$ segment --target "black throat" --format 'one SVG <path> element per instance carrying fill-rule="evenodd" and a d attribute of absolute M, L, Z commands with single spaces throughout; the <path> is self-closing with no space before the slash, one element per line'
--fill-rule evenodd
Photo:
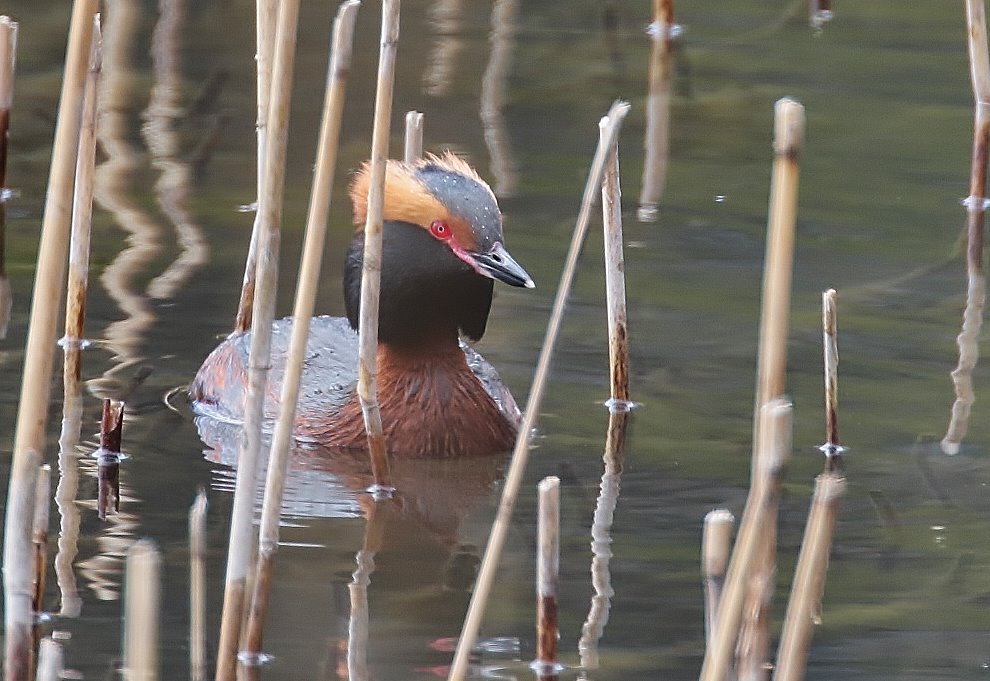
<path fill-rule="evenodd" d="M 479 340 L 484 334 L 492 300 L 493 280 L 479 274 L 456 256 L 446 244 L 437 240 L 424 229 L 412 224 L 400 222 L 385 222 L 383 233 L 383 255 L 379 309 L 379 341 L 401 347 L 414 347 L 443 340 L 455 343 L 460 332 L 472 340 Z M 344 275 L 344 295 L 347 317 L 352 327 L 357 330 L 360 311 L 361 283 L 364 242 L 364 232 L 358 232 L 352 241 L 347 253 Z"/>

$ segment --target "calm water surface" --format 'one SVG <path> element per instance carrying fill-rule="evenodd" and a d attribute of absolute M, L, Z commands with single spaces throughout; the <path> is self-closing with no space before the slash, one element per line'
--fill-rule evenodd
<path fill-rule="evenodd" d="M 957 245 L 968 183 L 972 112 L 962 3 L 840 3 L 835 21 L 818 34 L 807 27 L 804 2 L 683 3 L 677 20 L 685 27 L 673 73 L 669 168 L 657 223 L 637 223 L 650 46 L 646 3 L 497 2 L 495 14 L 514 23 L 492 30 L 492 7 L 448 0 L 404 3 L 392 150 L 400 153 L 401 114 L 412 108 L 426 112 L 426 147 L 466 153 L 502 196 L 508 247 L 539 283 L 535 292 L 500 287 L 482 351 L 524 401 L 596 139 L 598 120 L 617 96 L 633 103 L 621 140 L 633 390 L 636 402 L 612 533 L 610 615 L 598 648 L 599 667 L 563 675 L 593 679 L 694 679 L 703 653 L 699 549 L 701 519 L 717 505 L 740 513 L 748 481 L 758 309 L 770 167 L 773 102 L 789 94 L 807 106 L 807 142 L 803 157 L 788 382 L 795 406 L 794 459 L 788 472 L 781 516 L 778 612 L 782 611 L 822 442 L 820 291 L 839 289 L 841 432 L 849 451 L 848 482 L 809 679 L 973 679 L 988 675 L 988 427 L 986 362 L 973 376 L 978 398 L 960 454 L 946 457 L 938 447 L 948 422 L 966 280 Z M 82 453 L 90 447 L 102 395 L 120 395 L 143 366 L 154 370 L 129 398 L 121 514 L 104 523 L 95 518 L 93 466 L 82 456 L 78 503 L 52 515 L 52 542 L 77 509 L 80 528 L 72 572 L 49 579 L 49 607 L 55 611 L 81 598 L 78 616 L 55 618 L 69 665 L 88 679 L 109 678 L 119 655 L 121 556 L 136 538 L 152 537 L 163 552 L 162 678 L 188 676 L 186 513 L 198 487 L 209 489 L 210 646 L 217 633 L 233 472 L 204 451 L 192 421 L 161 406 L 161 395 L 187 381 L 231 323 L 252 216 L 237 209 L 253 200 L 253 3 L 225 0 L 189 3 L 175 33 L 174 90 L 152 56 L 151 39 L 161 15 L 156 3 L 115 0 L 106 9 L 108 65 L 87 335 L 100 343 L 86 354 Z M 271 679 L 342 678 L 356 552 L 377 547 L 369 587 L 367 666 L 373 679 L 423 679 L 446 673 L 445 639 L 457 636 L 500 487 L 497 465 L 407 466 L 397 472 L 405 502 L 367 526 L 361 472 L 312 455 L 295 460 L 266 648 L 276 659 L 263 675 Z M 577 641 L 590 604 L 590 529 L 601 474 L 607 383 L 600 235 L 591 234 L 568 313 L 529 470 L 482 633 L 488 644 L 476 674 L 525 680 L 532 674 L 535 483 L 548 473 L 562 475 L 561 651 L 567 665 L 578 666 Z M 5 8 L 22 23 L 8 181 L 20 194 L 8 207 L 7 255 L 15 305 L 8 335 L 0 344 L 0 449 L 10 452 L 68 7 L 17 0 Z M 305 2 L 290 139 L 279 313 L 289 313 L 325 74 L 331 3 Z M 380 9 L 368 2 L 360 19 L 319 309 L 339 315 L 341 258 L 352 228 L 344 195 L 346 172 L 368 156 Z M 63 400 L 54 390 L 48 461 L 55 463 Z M 189 183 L 169 190 L 167 178 L 189 172 Z"/>

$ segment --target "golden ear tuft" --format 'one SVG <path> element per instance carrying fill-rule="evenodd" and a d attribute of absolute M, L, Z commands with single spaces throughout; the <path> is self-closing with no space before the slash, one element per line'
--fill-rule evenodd
<path fill-rule="evenodd" d="M 396 160 L 388 160 L 386 167 L 386 172 L 383 208 L 383 220 L 408 222 L 426 228 L 435 220 L 447 220 L 451 219 L 447 209 L 422 183 L 416 176 L 417 165 L 409 165 Z M 357 172 L 351 184 L 349 193 L 353 204 L 354 224 L 362 229 L 367 219 L 368 198 L 370 187 L 370 162 L 365 162 Z"/>

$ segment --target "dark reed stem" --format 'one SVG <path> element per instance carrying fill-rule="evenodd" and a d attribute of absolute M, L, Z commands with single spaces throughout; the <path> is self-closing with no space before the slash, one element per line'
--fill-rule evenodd
<path fill-rule="evenodd" d="M 253 521 L 257 466 L 262 446 L 263 411 L 269 371 L 272 324 L 275 308 L 279 247 L 290 105 L 299 9 L 299 0 L 285 0 L 279 4 L 267 125 L 265 161 L 263 174 L 264 186 L 259 206 L 261 225 L 258 243 L 257 284 L 254 297 L 248 370 L 248 391 L 245 399 L 244 438 L 237 469 L 220 637 L 218 644 L 216 680 L 233 681 L 236 675 L 238 649 L 247 593 L 247 582 L 255 540 Z"/>
<path fill-rule="evenodd" d="M 400 0 L 386 0 L 383 2 L 379 61 L 376 89 L 375 110 L 370 167 L 370 181 L 366 221 L 364 227 L 364 242 L 359 325 L 359 358 L 357 390 L 363 413 L 376 492 L 388 496 L 392 490 L 389 460 L 377 395 L 377 357 L 379 304 L 382 249 L 384 189 L 390 127 L 397 46 L 399 36 Z"/>
<path fill-rule="evenodd" d="M 551 476 L 543 479 L 538 486 L 538 533 L 536 586 L 537 608 L 537 635 L 536 658 L 532 665 L 540 677 L 553 676 L 557 673 L 559 632 L 557 587 L 559 580 L 559 539 L 560 533 L 559 478 Z"/>
<path fill-rule="evenodd" d="M 964 203 L 967 210 L 966 224 L 967 242 L 967 297 L 961 330 L 957 337 L 959 352 L 958 364 L 951 374 L 955 395 L 949 426 L 941 444 L 943 451 L 949 454 L 957 454 L 968 429 L 968 422 L 975 397 L 972 377 L 979 358 L 979 343 L 986 297 L 986 287 L 983 262 L 984 225 L 987 206 L 987 168 L 990 151 L 990 53 L 988 47 L 984 0 L 967 0 L 966 9 L 971 80 L 974 96 L 974 133 L 971 160 L 969 195 Z"/>
<path fill-rule="evenodd" d="M 112 507 L 114 512 L 119 512 L 119 466 L 122 443 L 122 434 L 124 407 L 122 402 L 104 399 L 100 432 L 100 447 L 97 453 L 98 463 L 98 515 L 101 520 L 105 520 L 109 509 Z"/>
<path fill-rule="evenodd" d="M 347 76 L 349 72 L 354 29 L 359 1 L 352 0 L 341 5 L 333 29 L 332 56 L 328 73 L 322 124 L 320 129 L 316 163 L 293 314 L 294 320 L 280 397 L 281 406 L 270 450 L 262 513 L 256 574 L 245 638 L 246 658 L 256 658 L 260 653 L 279 538 L 279 526 L 288 460 L 304 362 L 307 356 L 307 341 L 317 293 L 336 163 Z"/>
<path fill-rule="evenodd" d="M 629 105 L 623 102 L 615 102 L 608 112 L 609 124 L 606 135 L 600 140 L 591 166 L 575 228 L 556 294 L 544 341 L 507 473 L 502 495 L 467 612 L 448 677 L 450 681 L 463 680 L 467 671 L 470 652 L 476 641 L 481 619 L 493 584 L 497 566 L 505 541 L 515 503 L 522 481 L 528 456 L 530 439 L 540 408 L 559 331 L 567 301 L 573 282 L 580 254 L 587 232 L 596 194 L 600 191 L 609 149 L 617 137 Z"/>
<path fill-rule="evenodd" d="M 30 530 L 18 531 L 31 518 L 38 458 L 44 450 L 53 361 L 52 346 L 56 339 L 56 325 L 62 300 L 67 258 L 70 209 L 81 108 L 81 100 L 92 36 L 92 19 L 98 5 L 97 0 L 76 0 L 73 6 L 62 91 L 57 119 L 32 300 L 6 509 L 3 564 L 8 569 L 14 565 L 31 566 Z M 5 678 L 9 681 L 27 681 L 30 675 L 31 617 L 31 584 L 21 584 L 5 572 L 4 586 L 5 640 Z"/>

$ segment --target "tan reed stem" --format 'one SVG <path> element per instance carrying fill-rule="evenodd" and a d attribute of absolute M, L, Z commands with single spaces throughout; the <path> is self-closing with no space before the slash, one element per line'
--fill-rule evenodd
<path fill-rule="evenodd" d="M 18 25 L 9 16 L 0 16 L 0 195 L 0 251 L 0 339 L 6 338 L 12 307 L 12 294 L 6 270 L 6 222 L 7 162 L 9 135 L 10 111 L 12 107 Z"/>
<path fill-rule="evenodd" d="M 560 533 L 559 478 L 549 475 L 538 484 L 538 533 L 536 587 L 537 605 L 537 637 L 536 658 L 533 664 L 539 675 L 554 674 L 557 670 L 559 633 L 557 588 L 559 580 L 559 537 Z"/>
<path fill-rule="evenodd" d="M 73 6 L 62 91 L 56 125 L 48 188 L 42 225 L 25 356 L 6 511 L 3 565 L 31 565 L 30 530 L 22 531 L 22 523 L 31 516 L 37 464 L 35 460 L 44 449 L 53 360 L 52 350 L 63 292 L 67 257 L 71 198 L 81 109 L 80 105 L 92 33 L 92 19 L 98 4 L 96 0 L 76 0 Z M 31 644 L 31 588 L 5 574 L 4 586 L 5 640 L 5 678 L 9 681 L 26 681 L 29 675 L 29 648 Z"/>
<path fill-rule="evenodd" d="M 99 15 L 94 17 L 93 36 L 83 97 L 81 126 L 79 135 L 72 209 L 64 343 L 67 350 L 64 355 L 64 371 L 79 380 L 81 370 L 80 353 L 67 351 L 71 348 L 80 349 L 83 342 L 88 281 L 96 150 L 96 126 L 99 82 L 102 65 L 102 40 Z"/>
<path fill-rule="evenodd" d="M 421 112 L 413 111 L 408 111 L 405 120 L 406 129 L 405 133 L 404 156 L 405 163 L 412 163 L 422 157 L 424 148 L 424 116 Z"/>
<path fill-rule="evenodd" d="M 236 660 L 247 591 L 247 581 L 254 545 L 253 519 L 257 466 L 262 446 L 262 424 L 270 358 L 271 334 L 276 299 L 278 259 L 290 103 L 299 8 L 299 0 L 283 0 L 279 6 L 266 145 L 263 192 L 260 204 L 261 221 L 251 343 L 249 352 L 248 389 L 245 401 L 244 437 L 237 470 L 220 636 L 218 643 L 216 681 L 233 681 L 236 675 Z"/>
<path fill-rule="evenodd" d="M 385 0 L 383 4 L 379 63 L 376 94 L 367 214 L 364 229 L 364 243 L 359 326 L 359 359 L 357 391 L 362 408 L 368 439 L 369 451 L 376 489 L 387 495 L 392 488 L 388 454 L 377 396 L 377 356 L 379 303 L 382 254 L 384 187 L 389 138 L 395 66 L 399 28 L 400 0 Z"/>
<path fill-rule="evenodd" d="M 64 678 L 64 668 L 63 653 L 61 645 L 48 636 L 40 641 L 39 647 L 38 660 L 37 681 L 58 681 Z"/>
<path fill-rule="evenodd" d="M 489 538 L 448 677 L 452 681 L 465 679 L 470 652 L 475 643 L 483 614 L 494 580 L 495 574 L 528 458 L 530 437 L 540 408 L 554 349 L 582 247 L 585 239 L 596 194 L 600 191 L 609 149 L 617 137 L 629 105 L 623 102 L 615 102 L 608 112 L 609 123 L 607 135 L 601 138 L 591 166 L 575 228 L 548 323 L 547 330 L 504 484 L 502 495 Z"/>
<path fill-rule="evenodd" d="M 261 230 L 262 204 L 265 184 L 264 173 L 268 134 L 268 121 L 271 90 L 272 66 L 277 24 L 277 0 L 256 0 L 256 78 L 257 82 L 256 97 L 256 136 L 257 144 L 256 167 L 257 194 L 254 220 L 234 329 L 235 332 L 244 332 L 251 328 L 257 273 L 257 253 Z"/>
<path fill-rule="evenodd" d="M 767 529 L 768 507 L 774 504 L 775 479 L 779 480 L 782 467 L 791 447 L 791 405 L 783 399 L 774 399 L 760 411 L 761 431 L 764 435 L 761 445 L 766 450 L 759 455 L 760 467 L 752 480 L 735 545 L 729 563 L 711 644 L 707 647 L 700 677 L 701 681 L 725 681 L 735 647 L 754 565 L 764 544 L 763 536 Z"/>
<path fill-rule="evenodd" d="M 206 615 L 207 601 L 206 570 L 207 542 L 206 536 L 207 500 L 205 490 L 200 489 L 190 510 L 189 517 L 190 563 L 190 677 L 192 681 L 205 681 L 207 677 L 206 644 Z"/>
<path fill-rule="evenodd" d="M 829 289 L 823 293 L 823 361 L 824 369 L 826 442 L 821 448 L 826 455 L 826 466 L 831 469 L 840 467 L 842 451 L 838 430 L 838 404 L 837 375 L 838 363 L 836 293 L 835 289 Z"/>
<path fill-rule="evenodd" d="M 158 678 L 159 658 L 158 646 L 160 591 L 160 566 L 161 560 L 158 550 L 150 540 L 142 539 L 137 542 L 127 551 L 124 604 L 123 665 L 122 674 L 124 681 L 153 681 Z"/>
<path fill-rule="evenodd" d="M 608 620 L 613 592 L 609 566 L 611 555 L 611 531 L 615 509 L 617 505 L 624 454 L 626 430 L 630 412 L 611 411 L 603 456 L 604 471 L 602 476 L 591 529 L 591 547 L 593 556 L 591 566 L 592 585 L 594 592 L 578 645 L 582 669 L 595 669 L 599 667 L 598 646 Z"/>
<path fill-rule="evenodd" d="M 32 540 L 34 551 L 34 582 L 33 609 L 35 613 L 39 615 L 44 612 L 44 598 L 47 570 L 47 551 L 51 496 L 51 468 L 48 464 L 44 464 L 38 469 L 32 527 Z"/>
<path fill-rule="evenodd" d="M 784 98 L 775 104 L 774 160 L 769 204 L 768 229 L 763 281 L 756 397 L 757 411 L 769 401 L 781 397 L 785 391 L 791 284 L 796 223 L 800 149 L 803 141 L 805 119 L 803 107 L 792 99 Z M 737 671 L 740 679 L 763 678 L 769 642 L 768 623 L 776 560 L 776 504 L 771 502 L 750 584 L 750 591 L 744 611 L 753 615 L 745 621 L 740 636 L 740 662 Z M 751 486 L 762 484 L 757 471 L 766 467 L 759 459 L 773 451 L 762 443 L 759 414 L 754 416 L 752 474 Z M 774 498 L 768 491 L 768 500 Z"/>
<path fill-rule="evenodd" d="M 799 681 L 805 677 L 808 653 L 814 625 L 818 623 L 830 551 L 841 498 L 845 491 L 846 481 L 840 471 L 826 470 L 816 478 L 815 488 L 802 545 L 799 555 L 778 649 L 774 681 Z"/>
<path fill-rule="evenodd" d="M 652 40 L 646 113 L 646 131 L 644 139 L 644 166 L 637 218 L 642 222 L 654 222 L 658 217 L 660 204 L 663 198 L 669 155 L 669 143 L 672 63 L 675 46 L 675 32 L 673 0 L 655 0 L 654 5 L 654 21 L 649 33 Z"/>
<path fill-rule="evenodd" d="M 629 381 L 627 324 L 622 227 L 621 192 L 619 170 L 618 147 L 616 143 L 609 152 L 602 183 L 602 196 L 607 314 L 611 395 L 607 403 L 610 409 L 625 410 L 629 408 Z M 600 137 L 605 135 L 605 127 L 600 125 Z"/>
<path fill-rule="evenodd" d="M 318 148 L 293 314 L 294 320 L 280 398 L 281 408 L 271 444 L 262 513 L 256 574 L 247 627 L 245 648 L 250 657 L 260 653 L 279 539 L 279 525 L 288 459 L 303 367 L 307 354 L 307 341 L 317 293 L 335 170 L 347 78 L 350 67 L 354 28 L 360 1 L 350 0 L 341 5 L 333 27 L 332 57 L 330 62 Z"/>
<path fill-rule="evenodd" d="M 731 512 L 725 509 L 716 509 L 706 514 L 703 527 L 702 554 L 702 572 L 705 601 L 705 628 L 706 644 L 711 646 L 719 610 L 731 548 L 731 538 L 735 522 L 735 518 Z"/>
<path fill-rule="evenodd" d="M 974 128 L 969 191 L 965 204 L 967 211 L 966 225 L 967 235 L 967 298 L 961 331 L 957 338 L 959 360 L 951 375 L 955 391 L 955 399 L 947 432 L 941 443 L 943 451 L 948 454 L 958 453 L 968 428 L 968 421 L 975 398 L 972 377 L 979 358 L 979 337 L 981 332 L 986 293 L 983 259 L 984 224 L 987 207 L 987 167 L 990 154 L 990 53 L 988 47 L 984 0 L 967 0 L 966 7 L 971 80 L 974 94 Z"/>

